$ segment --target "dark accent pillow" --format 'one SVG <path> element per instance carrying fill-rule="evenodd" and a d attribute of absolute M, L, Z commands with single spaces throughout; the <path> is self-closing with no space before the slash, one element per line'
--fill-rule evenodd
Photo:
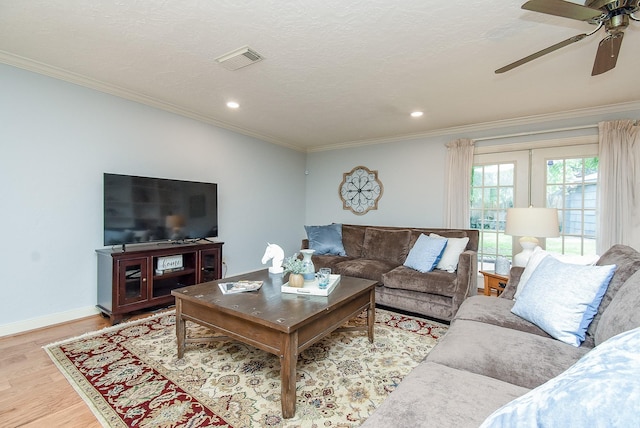
<path fill-rule="evenodd" d="M 320 226 L 304 226 L 309 240 L 309 249 L 315 250 L 315 255 L 323 255 L 327 254 L 345 256 L 346 254 L 342 241 L 342 224 L 330 224 L 332 225 Z"/>
<path fill-rule="evenodd" d="M 409 243 L 411 235 L 411 231 L 407 229 L 393 230 L 378 229 L 371 227 L 367 227 L 365 234 L 363 248 L 362 257 L 367 259 L 384 260 L 399 264 L 403 264 L 409 251 Z"/>

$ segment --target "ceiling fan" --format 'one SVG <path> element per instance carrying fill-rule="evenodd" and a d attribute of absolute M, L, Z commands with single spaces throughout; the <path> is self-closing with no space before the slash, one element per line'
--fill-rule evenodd
<path fill-rule="evenodd" d="M 598 75 L 607 72 L 615 67 L 624 35 L 624 30 L 628 27 L 630 20 L 640 21 L 634 14 L 640 9 L 640 0 L 585 0 L 585 6 L 562 0 L 529 0 L 521 8 L 528 10 L 587 22 L 598 27 L 591 32 L 577 35 L 523 58 L 495 71 L 495 73 L 503 73 L 521 65 L 583 39 L 594 34 L 604 26 L 607 35 L 599 44 L 592 72 L 592 76 Z"/>

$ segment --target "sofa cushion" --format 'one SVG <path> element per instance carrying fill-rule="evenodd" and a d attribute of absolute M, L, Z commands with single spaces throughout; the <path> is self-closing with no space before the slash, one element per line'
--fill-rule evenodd
<path fill-rule="evenodd" d="M 314 265 L 316 271 L 322 268 L 331 268 L 334 273 L 341 273 L 336 270 L 336 265 L 341 262 L 342 262 L 354 259 L 350 257 L 331 255 L 320 255 L 318 256 L 314 254 L 312 257 L 312 261 Z"/>
<path fill-rule="evenodd" d="M 423 362 L 411 371 L 388 397 L 363 424 L 363 428 L 411 427 L 438 427 L 477 428 L 493 410 L 530 391 L 524 388 L 484 376 L 429 362 Z"/>
<path fill-rule="evenodd" d="M 640 383 L 637 378 L 640 371 L 640 328 L 620 334 L 596 347 L 565 372 L 537 388 L 507 404 L 495 412 L 482 424 L 480 428 L 501 427 L 606 427 L 627 427 L 640 426 Z"/>
<path fill-rule="evenodd" d="M 551 337 L 543 330 L 534 324 L 512 313 L 511 310 L 515 302 L 513 300 L 496 298 L 492 296 L 476 295 L 468 298 L 463 302 L 455 316 L 454 322 L 459 319 L 491 324 L 498 326 L 538 335 L 549 338 Z"/>
<path fill-rule="evenodd" d="M 620 288 L 602 315 L 597 329 L 595 333 L 595 344 L 597 345 L 618 334 L 635 328 L 640 327 L 640 270 L 629 278 Z"/>
<path fill-rule="evenodd" d="M 479 322 L 456 319 L 451 325 L 448 331 L 427 357 L 429 361 L 487 376 L 527 388 L 534 388 L 566 370 L 587 352 L 591 348 L 573 347 L 554 339 Z"/>
<path fill-rule="evenodd" d="M 357 258 L 362 256 L 362 250 L 364 241 L 364 237 L 367 226 L 350 225 L 342 224 L 342 239 L 344 248 L 347 256 Z"/>
<path fill-rule="evenodd" d="M 373 280 L 380 282 L 382 281 L 382 275 L 390 270 L 394 269 L 397 265 L 396 263 L 383 260 L 375 260 L 359 258 L 340 262 L 335 265 L 336 271 L 342 275 L 350 276 Z"/>
<path fill-rule="evenodd" d="M 417 241 L 411 249 L 403 265 L 423 273 L 429 272 L 434 269 L 441 257 L 447 245 L 447 239 L 439 237 L 436 238 L 421 234 Z"/>
<path fill-rule="evenodd" d="M 563 263 L 550 256 L 546 256 L 539 264 L 531 276 L 526 287 L 515 302 L 512 312 L 535 324 L 555 338 L 566 343 L 577 347 L 584 341 L 587 328 L 592 320 L 616 268 L 616 265 L 598 266 L 586 266 Z"/>
<path fill-rule="evenodd" d="M 445 271 L 433 271 L 425 273 L 420 272 L 405 266 L 399 266 L 382 275 L 382 281 L 387 288 L 400 289 L 452 297 L 456 294 L 457 286 L 456 275 Z"/>
<path fill-rule="evenodd" d="M 362 253 L 362 257 L 366 259 L 384 260 L 398 265 L 404 263 L 409 250 L 409 243 L 411 231 L 407 229 L 393 230 L 388 230 L 371 227 L 367 227 L 365 232 Z"/>
<path fill-rule="evenodd" d="M 636 271 L 640 270 L 640 253 L 631 247 L 618 244 L 613 246 L 602 255 L 596 265 L 605 265 L 616 264 L 617 268 L 610 282 L 607 290 L 601 301 L 598 311 L 587 331 L 588 340 L 594 341 L 595 334 L 600 318 L 620 288 Z"/>
<path fill-rule="evenodd" d="M 309 249 L 315 250 L 314 254 L 319 255 L 329 254 L 334 255 L 347 256 L 342 241 L 342 225 L 334 223 L 329 225 L 321 226 L 304 226 L 309 240 Z"/>

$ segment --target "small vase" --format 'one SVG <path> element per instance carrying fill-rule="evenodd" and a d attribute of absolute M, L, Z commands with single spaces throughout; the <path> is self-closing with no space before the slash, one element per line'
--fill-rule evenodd
<path fill-rule="evenodd" d="M 305 271 L 303 272 L 304 280 L 306 282 L 315 280 L 315 267 L 311 259 L 311 257 L 315 250 L 308 249 L 304 249 L 299 251 L 303 254 L 303 264 L 305 267 Z"/>
<path fill-rule="evenodd" d="M 303 287 L 304 283 L 304 278 L 302 274 L 297 274 L 291 273 L 289 276 L 289 286 L 298 288 Z"/>

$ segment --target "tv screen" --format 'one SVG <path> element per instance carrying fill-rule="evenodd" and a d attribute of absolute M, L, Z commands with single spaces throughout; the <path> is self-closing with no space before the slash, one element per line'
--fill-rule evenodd
<path fill-rule="evenodd" d="M 104 246 L 170 240 L 175 241 L 190 240 L 218 236 L 217 195 L 217 184 L 209 183 L 104 173 Z"/>

